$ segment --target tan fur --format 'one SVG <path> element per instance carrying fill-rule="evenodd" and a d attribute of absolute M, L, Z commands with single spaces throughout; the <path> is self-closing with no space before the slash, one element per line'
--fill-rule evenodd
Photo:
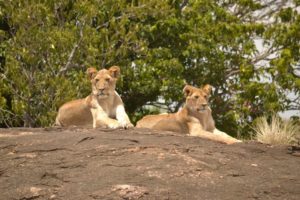
<path fill-rule="evenodd" d="M 56 118 L 56 125 L 63 126 L 71 126 L 100 127 L 117 128 L 122 127 L 124 128 L 133 127 L 125 111 L 124 106 L 122 100 L 115 90 L 117 78 L 119 77 L 120 73 L 120 67 L 114 66 L 109 69 L 103 69 L 99 71 L 94 68 L 88 68 L 87 73 L 89 78 L 91 82 L 92 89 L 92 93 L 90 95 L 83 99 L 74 100 L 66 103 L 59 108 L 58 114 Z"/>
<path fill-rule="evenodd" d="M 215 128 L 215 124 L 211 114 L 211 110 L 208 105 L 208 99 L 211 92 L 211 85 L 206 85 L 201 89 L 188 85 L 184 87 L 184 91 L 186 98 L 186 102 L 184 107 L 176 113 L 171 114 L 151 115 L 146 116 L 137 122 L 137 127 L 142 128 L 147 128 L 159 130 L 179 132 L 188 134 L 192 136 L 197 136 L 214 140 L 230 144 L 242 141 L 240 141 Z"/>

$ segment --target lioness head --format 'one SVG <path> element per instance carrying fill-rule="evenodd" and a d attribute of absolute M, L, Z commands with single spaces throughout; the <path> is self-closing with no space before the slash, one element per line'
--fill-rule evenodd
<path fill-rule="evenodd" d="M 197 112 L 201 112 L 199 113 L 206 111 L 208 108 L 208 99 L 211 92 L 212 87 L 209 85 L 207 84 L 201 88 L 197 88 L 189 85 L 186 85 L 183 90 L 184 93 L 186 98 L 186 106 L 192 111 Z"/>
<path fill-rule="evenodd" d="M 106 98 L 114 93 L 115 88 L 116 86 L 117 78 L 119 77 L 120 73 L 120 68 L 117 66 L 113 66 L 108 69 L 103 69 L 98 71 L 94 68 L 92 67 L 87 69 L 87 73 L 92 85 L 92 93 L 99 98 Z"/>

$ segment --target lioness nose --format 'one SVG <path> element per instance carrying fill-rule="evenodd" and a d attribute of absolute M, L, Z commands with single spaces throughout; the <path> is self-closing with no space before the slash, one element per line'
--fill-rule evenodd
<path fill-rule="evenodd" d="M 202 106 L 205 107 L 209 104 L 206 103 L 203 103 Z"/>
<path fill-rule="evenodd" d="M 103 88 L 99 89 L 100 92 L 103 93 L 105 89 Z"/>

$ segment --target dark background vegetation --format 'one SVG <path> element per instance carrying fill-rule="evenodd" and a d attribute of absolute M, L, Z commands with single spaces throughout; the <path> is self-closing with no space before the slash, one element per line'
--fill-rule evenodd
<path fill-rule="evenodd" d="M 123 98 L 127 111 L 134 122 L 143 115 L 163 106 L 170 112 L 175 112 L 183 102 L 182 89 L 186 83 L 198 86 L 208 83 L 215 87 L 211 99 L 211 105 L 218 128 L 232 135 L 247 136 L 249 126 L 257 117 L 267 113 L 289 110 L 300 110 L 300 81 L 299 77 L 300 45 L 300 16 L 298 12 L 300 1 L 271 0 L 267 1 L 245 0 L 141 0 L 35 0 L 30 1 L 12 0 L 0 0 L 0 127 L 24 126 L 29 127 L 49 126 L 53 123 L 59 106 L 70 100 L 87 96 L 90 92 L 90 85 L 85 74 L 87 67 L 94 66 L 99 69 L 117 65 L 121 67 L 122 77 L 118 83 L 117 90 Z M 254 43 L 259 40 L 264 48 L 260 49 Z"/>

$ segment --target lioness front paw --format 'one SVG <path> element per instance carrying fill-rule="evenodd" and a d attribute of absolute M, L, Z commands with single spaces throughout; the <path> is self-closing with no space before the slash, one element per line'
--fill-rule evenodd
<path fill-rule="evenodd" d="M 135 126 L 131 123 L 126 124 L 126 128 L 125 126 L 126 129 L 133 128 Z"/>
<path fill-rule="evenodd" d="M 132 128 L 135 126 L 131 123 L 126 121 L 123 122 L 120 122 L 121 127 L 125 129 Z"/>
<path fill-rule="evenodd" d="M 119 122 L 115 121 L 116 122 L 112 122 L 108 124 L 108 128 L 115 129 L 119 128 L 120 126 Z"/>

